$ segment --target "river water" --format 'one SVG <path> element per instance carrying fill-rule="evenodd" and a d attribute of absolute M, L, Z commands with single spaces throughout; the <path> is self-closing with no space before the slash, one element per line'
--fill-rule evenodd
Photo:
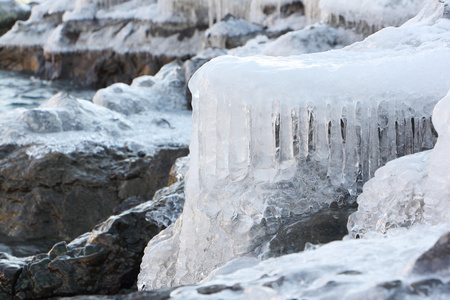
<path fill-rule="evenodd" d="M 0 70 L 0 114 L 7 112 L 20 107 L 33 108 L 38 106 L 60 91 L 67 92 L 76 97 L 88 100 L 92 99 L 96 91 L 92 90 L 80 89 L 69 82 L 62 81 L 55 82 L 51 82 L 39 79 L 29 74 L 17 72 L 6 71 Z"/>

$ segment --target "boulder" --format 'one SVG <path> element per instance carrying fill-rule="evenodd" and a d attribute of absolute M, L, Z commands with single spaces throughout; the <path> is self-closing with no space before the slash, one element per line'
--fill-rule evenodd
<path fill-rule="evenodd" d="M 115 294 L 129 292 L 136 288 L 136 279 L 145 246 L 150 239 L 175 221 L 181 213 L 184 202 L 184 182 L 179 182 L 157 192 L 153 199 L 109 218 L 96 226 L 93 230 L 80 236 L 69 243 L 64 242 L 56 243 L 49 252 L 24 259 L 18 259 L 8 255 L 0 256 L 0 289 L 11 299 L 31 299 L 64 296 L 96 294 Z"/>
<path fill-rule="evenodd" d="M 112 214 L 114 208 L 126 199 L 133 196 L 150 197 L 158 189 L 167 184 L 169 171 L 176 158 L 186 155 L 188 150 L 184 147 L 176 148 L 161 148 L 152 156 L 141 153 L 132 152 L 125 148 L 110 148 L 97 145 L 102 150 L 95 152 L 75 152 L 71 153 L 51 152 L 39 157 L 30 157 L 27 153 L 33 145 L 21 146 L 7 144 L 0 147 L 0 234 L 22 239 L 26 238 L 57 239 L 64 240 L 71 239 L 90 229 L 96 224 Z"/>

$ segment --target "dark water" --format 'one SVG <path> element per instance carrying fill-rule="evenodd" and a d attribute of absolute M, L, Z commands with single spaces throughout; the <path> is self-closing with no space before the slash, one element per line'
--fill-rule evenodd
<path fill-rule="evenodd" d="M 73 96 L 87 100 L 91 100 L 95 93 L 94 90 L 79 89 L 69 82 L 51 82 L 39 79 L 27 74 L 16 72 L 6 71 L 0 70 L 0 114 L 7 112 L 20 107 L 33 108 L 38 106 L 47 100 L 55 94 L 62 91 L 72 94 Z"/>

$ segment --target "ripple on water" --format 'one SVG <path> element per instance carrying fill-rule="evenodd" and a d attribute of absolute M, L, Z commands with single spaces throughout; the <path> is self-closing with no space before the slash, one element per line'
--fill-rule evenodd
<path fill-rule="evenodd" d="M 24 73 L 0 70 L 0 114 L 7 112 L 20 107 L 29 108 L 33 108 L 38 106 L 47 100 L 55 94 L 62 91 L 67 92 L 76 97 L 88 100 L 92 99 L 95 93 L 95 90 L 82 89 L 75 86 L 71 83 L 66 81 L 51 82 L 39 79 Z"/>

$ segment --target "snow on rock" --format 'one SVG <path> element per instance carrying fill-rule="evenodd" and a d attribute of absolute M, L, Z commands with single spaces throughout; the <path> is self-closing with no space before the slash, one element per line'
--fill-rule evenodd
<path fill-rule="evenodd" d="M 436 140 L 431 123 L 432 107 L 450 90 L 450 20 L 442 18 L 445 4 L 434 0 L 424 11 L 424 16 L 401 27 L 383 30 L 364 41 L 340 50 L 288 58 L 249 57 L 245 58 L 222 56 L 205 65 L 195 74 L 190 83 L 193 99 L 193 125 L 190 149 L 190 166 L 186 186 L 186 202 L 183 214 L 176 224 L 159 239 L 151 241 L 146 250 L 139 277 L 139 289 L 145 289 L 198 283 L 213 270 L 234 258 L 248 254 L 256 255 L 264 252 L 260 243 L 280 228 L 281 221 L 293 215 L 302 216 L 316 212 L 336 202 L 340 205 L 351 202 L 376 169 L 397 157 L 432 148 Z"/>
<path fill-rule="evenodd" d="M 93 98 L 94 103 L 115 111 L 128 115 L 150 110 L 166 111 L 177 110 L 182 110 L 187 108 L 185 89 L 185 79 L 183 69 L 181 63 L 177 61 L 166 65 L 154 76 L 144 76 L 134 79 L 131 85 L 120 83 L 116 83 L 106 88 L 99 90 Z"/>
<path fill-rule="evenodd" d="M 17 109 L 1 116 L 0 123 L 0 144 L 13 144 L 22 145 L 35 144 L 29 151 L 29 155 L 38 157 L 50 152 L 56 151 L 64 153 L 70 153 L 74 151 L 91 152 L 102 151 L 103 147 L 126 147 L 133 151 L 144 151 L 150 155 L 160 147 L 170 147 L 170 145 L 187 145 L 189 141 L 190 115 L 189 111 L 162 111 L 150 110 L 142 112 L 138 115 L 128 117 L 88 101 L 75 98 L 67 94 L 59 93 L 37 108 L 33 109 Z"/>

